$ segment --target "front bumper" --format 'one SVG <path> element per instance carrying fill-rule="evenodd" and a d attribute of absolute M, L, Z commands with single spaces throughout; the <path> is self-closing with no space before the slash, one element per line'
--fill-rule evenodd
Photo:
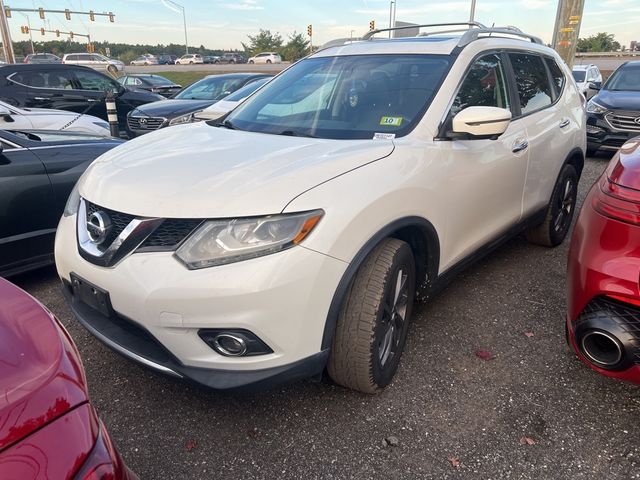
<path fill-rule="evenodd" d="M 329 353 L 320 349 L 329 306 L 335 290 L 347 266 L 344 262 L 298 246 L 282 252 L 237 263 L 198 270 L 189 270 L 173 257 L 172 252 L 133 253 L 112 268 L 99 267 L 84 260 L 78 252 L 75 230 L 76 216 L 62 218 L 57 233 L 55 250 L 58 272 L 65 285 L 65 294 L 74 313 L 82 324 L 107 345 L 126 356 L 158 371 L 217 389 L 237 389 L 250 386 L 263 387 L 312 376 L 322 371 Z M 273 353 L 242 357 L 221 356 L 198 336 L 198 330 L 211 328 L 249 330 L 270 347 Z M 72 273 L 107 291 L 113 312 L 110 318 L 74 298 L 70 284 Z"/>
<path fill-rule="evenodd" d="M 638 136 L 639 131 L 628 131 L 618 130 L 612 127 L 606 119 L 604 115 L 588 113 L 586 129 L 587 133 L 587 148 L 594 151 L 601 150 L 612 151 L 616 151 L 625 143 L 630 139 Z"/>

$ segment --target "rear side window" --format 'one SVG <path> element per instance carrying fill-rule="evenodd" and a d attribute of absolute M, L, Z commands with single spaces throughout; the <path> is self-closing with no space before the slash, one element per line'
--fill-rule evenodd
<path fill-rule="evenodd" d="M 75 72 L 76 78 L 82 90 L 89 90 L 105 92 L 108 91 L 118 91 L 118 84 L 109 78 L 96 72 L 81 70 Z"/>
<path fill-rule="evenodd" d="M 506 78 L 500 57 L 496 54 L 491 54 L 480 58 L 474 62 L 466 76 L 454 101 L 451 108 L 451 114 L 454 115 L 466 108 L 472 106 L 489 106 L 510 109 L 509 103 Z"/>
<path fill-rule="evenodd" d="M 50 72 L 43 72 L 31 71 L 16 73 L 7 78 L 13 82 L 35 88 L 56 89 L 73 89 L 72 81 L 69 71 L 55 70 Z"/>
<path fill-rule="evenodd" d="M 508 54 L 513 67 L 520 102 L 521 112 L 524 115 L 531 113 L 544 108 L 552 104 L 552 94 L 546 69 L 542 58 L 536 55 L 515 53 Z"/>
<path fill-rule="evenodd" d="M 565 78 L 564 74 L 562 70 L 553 59 L 547 58 L 546 59 L 547 64 L 551 73 L 552 78 L 554 86 L 556 92 L 556 96 L 560 96 L 563 90 L 565 83 Z"/>
<path fill-rule="evenodd" d="M 68 55 L 67 54 L 66 61 L 78 61 L 78 55 Z"/>

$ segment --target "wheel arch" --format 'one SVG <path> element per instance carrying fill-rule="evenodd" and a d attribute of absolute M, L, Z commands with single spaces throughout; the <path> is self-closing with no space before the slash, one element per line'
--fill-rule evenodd
<path fill-rule="evenodd" d="M 356 254 L 343 275 L 334 293 L 326 319 L 321 346 L 321 350 L 329 350 L 332 345 L 336 326 L 341 307 L 354 277 L 367 256 L 380 242 L 387 238 L 395 238 L 404 241 L 409 244 L 412 250 L 416 264 L 416 298 L 421 298 L 430 288 L 438 273 L 440 257 L 440 242 L 435 228 L 432 223 L 421 217 L 411 216 L 396 220 L 382 228 L 367 241 Z"/>
<path fill-rule="evenodd" d="M 584 152 L 579 148 L 575 147 L 567 156 L 564 162 L 560 171 L 564 168 L 565 165 L 572 165 L 576 170 L 577 174 L 580 179 L 583 168 L 584 168 L 585 156 Z"/>

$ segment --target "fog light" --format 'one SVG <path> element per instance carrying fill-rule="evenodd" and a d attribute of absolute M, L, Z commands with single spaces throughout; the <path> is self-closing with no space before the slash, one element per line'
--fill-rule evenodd
<path fill-rule="evenodd" d="M 247 349 L 246 343 L 244 339 L 230 334 L 220 334 L 214 338 L 213 343 L 216 350 L 224 355 L 233 356 L 241 356 L 246 353 Z"/>
<path fill-rule="evenodd" d="M 590 134 L 596 134 L 600 133 L 604 131 L 602 128 L 595 126 L 586 124 L 586 132 Z"/>
<path fill-rule="evenodd" d="M 240 357 L 241 356 L 252 356 L 273 353 L 273 350 L 254 334 L 248 330 L 242 329 L 202 329 L 197 332 L 203 341 L 218 353 L 224 356 Z"/>

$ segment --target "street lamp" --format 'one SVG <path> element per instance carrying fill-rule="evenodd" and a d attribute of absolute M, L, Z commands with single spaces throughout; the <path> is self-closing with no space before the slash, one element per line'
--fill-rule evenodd
<path fill-rule="evenodd" d="M 472 0 L 471 3 L 470 18 L 470 22 L 473 22 L 475 17 L 476 4 L 476 0 Z"/>
<path fill-rule="evenodd" d="M 31 50 L 32 54 L 35 54 L 34 46 L 32 37 L 32 33 L 29 16 L 26 14 L 22 12 L 19 12 L 27 19 L 27 23 L 29 30 L 30 42 Z"/>
<path fill-rule="evenodd" d="M 395 27 L 395 16 L 396 12 L 397 0 L 390 0 L 390 10 L 389 23 L 389 27 L 390 29 L 394 27 Z M 392 36 L 392 30 L 389 30 L 389 38 L 393 37 Z"/>
<path fill-rule="evenodd" d="M 185 53 L 188 54 L 188 42 L 187 35 L 186 18 L 185 7 L 172 0 L 162 0 L 163 4 L 168 8 L 172 10 L 177 12 L 181 12 L 183 16 L 184 31 L 185 41 Z"/>

